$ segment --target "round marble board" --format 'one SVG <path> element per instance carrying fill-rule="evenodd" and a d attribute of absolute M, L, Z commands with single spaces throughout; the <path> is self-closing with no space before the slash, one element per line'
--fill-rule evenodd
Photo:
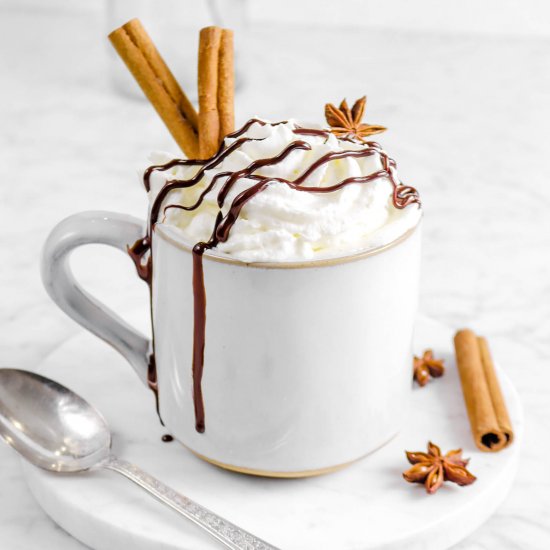
<path fill-rule="evenodd" d="M 202 461 L 176 442 L 164 443 L 160 438 L 165 432 L 156 417 L 152 393 L 143 387 L 123 358 L 97 338 L 84 333 L 64 343 L 43 362 L 40 372 L 72 388 L 103 412 L 113 431 L 113 450 L 117 455 L 142 467 L 180 492 L 284 550 L 445 549 L 464 538 L 485 521 L 502 501 L 511 486 L 517 466 L 523 425 L 521 405 L 510 381 L 500 372 L 500 378 L 516 433 L 515 443 L 508 449 L 496 454 L 478 452 L 471 437 L 452 349 L 453 330 L 421 317 L 416 326 L 415 353 L 431 347 L 446 360 L 447 370 L 445 377 L 432 381 L 424 388 L 414 387 L 410 413 L 401 433 L 381 449 L 341 471 L 323 476 L 305 479 L 271 479 L 252 477 L 225 471 Z M 129 548 L 133 550 L 202 550 L 218 548 L 218 544 L 191 523 L 156 501 L 131 482 L 112 472 L 100 471 L 74 475 L 51 474 L 24 463 L 24 473 L 33 494 L 45 511 L 63 528 L 91 548 L 98 550 Z M 445 451 L 462 446 L 466 457 L 471 457 L 470 469 L 479 479 L 467 488 L 446 483 L 435 496 L 426 494 L 422 485 L 406 483 L 400 475 L 408 466 L 403 450 L 424 450 L 428 440 L 435 441 Z"/>

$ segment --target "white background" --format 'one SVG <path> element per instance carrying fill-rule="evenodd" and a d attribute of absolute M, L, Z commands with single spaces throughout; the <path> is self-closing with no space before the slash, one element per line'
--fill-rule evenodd
<path fill-rule="evenodd" d="M 520 392 L 526 409 L 527 431 L 520 471 L 512 493 L 492 519 L 457 548 L 464 549 L 548 548 L 550 539 L 550 485 L 548 478 L 550 396 L 550 191 L 547 161 L 550 145 L 550 17 L 547 1 L 346 1 L 333 2 L 257 0 L 251 4 L 250 34 L 241 37 L 245 83 L 236 101 L 239 124 L 256 113 L 267 117 L 321 120 L 323 103 L 368 94 L 367 120 L 390 128 L 380 139 L 397 160 L 403 180 L 419 188 L 426 206 L 421 311 L 453 327 L 471 326 L 489 337 L 495 353 Z M 41 288 L 38 269 L 40 248 L 47 233 L 63 216 L 84 209 L 112 209 L 143 216 L 147 204 L 135 173 L 152 148 L 177 149 L 148 104 L 122 97 L 111 87 L 110 67 L 103 2 L 5 0 L 0 3 L 0 253 L 0 362 L 13 367 L 32 368 L 51 350 L 81 330 L 55 308 Z M 75 549 L 82 547 L 56 528 L 34 504 L 20 476 L 19 467 L 10 450 L 0 446 L 0 546 L 9 550 L 42 548 Z M 115 252 L 91 250 L 77 254 L 78 271 L 87 286 L 121 310 L 131 299 L 146 307 L 145 288 L 133 277 L 128 260 Z"/>

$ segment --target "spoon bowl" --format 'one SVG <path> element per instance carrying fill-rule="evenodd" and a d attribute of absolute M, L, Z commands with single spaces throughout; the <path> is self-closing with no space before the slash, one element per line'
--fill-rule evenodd
<path fill-rule="evenodd" d="M 109 427 L 101 414 L 82 398 L 61 385 L 36 373 L 15 369 L 0 369 L 0 436 L 31 463 L 43 469 L 58 472 L 76 472 L 86 470 L 107 460 L 110 454 L 111 438 Z"/>

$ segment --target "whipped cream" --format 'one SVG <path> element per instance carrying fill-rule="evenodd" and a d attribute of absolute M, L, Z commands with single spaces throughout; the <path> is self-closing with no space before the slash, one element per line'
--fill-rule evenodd
<path fill-rule="evenodd" d="M 417 224 L 421 216 L 420 204 L 413 203 L 399 210 L 392 201 L 394 185 L 387 173 L 368 182 L 352 183 L 338 190 L 325 193 L 298 191 L 281 182 L 274 181 L 245 204 L 226 241 L 218 243 L 214 250 L 246 262 L 301 261 L 345 256 L 391 243 Z M 331 152 L 363 150 L 367 145 L 336 138 L 332 135 L 298 135 L 293 131 L 299 127 L 294 120 L 274 125 L 254 123 L 238 138 L 252 138 L 232 152 L 214 168 L 205 170 L 202 179 L 193 187 L 172 190 L 163 202 L 163 210 L 158 223 L 176 234 L 191 247 L 199 242 L 206 242 L 210 239 L 219 211 L 217 197 L 228 176 L 220 177 L 197 209 L 186 211 L 169 205 L 189 206 L 195 204 L 217 174 L 245 169 L 255 161 L 276 156 L 297 140 L 307 142 L 311 150 L 294 150 L 278 163 L 258 169 L 253 174 L 294 181 L 321 157 Z M 378 153 L 360 158 L 345 157 L 323 164 L 309 175 L 301 187 L 330 187 L 350 178 L 371 175 L 384 169 L 382 156 Z M 151 173 L 149 197 L 151 204 L 166 181 L 192 179 L 201 166 L 179 166 Z M 257 180 L 241 176 L 230 190 L 224 202 L 222 213 L 226 215 L 234 199 L 242 192 L 257 184 Z M 156 164 L 165 164 L 175 157 L 165 153 L 154 153 L 150 160 Z M 228 148 L 237 138 L 226 138 L 225 144 Z"/>

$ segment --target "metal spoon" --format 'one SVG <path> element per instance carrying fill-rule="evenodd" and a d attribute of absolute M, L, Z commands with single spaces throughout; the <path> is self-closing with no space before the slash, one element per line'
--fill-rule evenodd
<path fill-rule="evenodd" d="M 277 548 L 263 541 L 173 490 L 137 467 L 111 454 L 111 435 L 108 425 L 100 413 L 82 398 L 65 387 L 47 378 L 27 371 L 12 369 L 0 369 L 0 436 L 31 463 L 43 469 L 55 472 L 80 472 L 95 468 L 104 468 L 118 472 L 142 487 L 155 497 L 202 528 L 227 548 L 234 550 L 277 550 Z"/>

